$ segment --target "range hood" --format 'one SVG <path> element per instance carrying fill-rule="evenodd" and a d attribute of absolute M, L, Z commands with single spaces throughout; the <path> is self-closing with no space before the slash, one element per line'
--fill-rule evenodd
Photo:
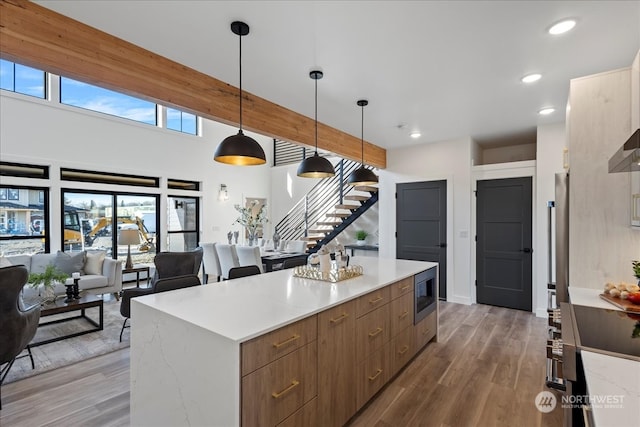
<path fill-rule="evenodd" d="M 608 165 L 609 173 L 640 171 L 640 129 L 637 129 L 616 153 L 610 158 Z"/>

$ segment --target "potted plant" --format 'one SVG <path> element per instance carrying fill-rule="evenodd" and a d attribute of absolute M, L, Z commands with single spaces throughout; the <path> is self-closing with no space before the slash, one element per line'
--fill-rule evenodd
<path fill-rule="evenodd" d="M 43 298 L 43 302 L 47 302 L 54 301 L 55 299 L 54 287 L 56 283 L 64 283 L 69 276 L 65 273 L 57 269 L 53 264 L 49 264 L 42 273 L 29 273 L 28 283 L 33 287 L 36 288 L 42 285 L 43 287 L 41 297 Z"/>
<path fill-rule="evenodd" d="M 357 245 L 361 245 L 359 246 L 365 245 L 365 240 L 368 235 L 368 234 L 366 231 L 362 230 L 357 230 L 356 233 Z"/>

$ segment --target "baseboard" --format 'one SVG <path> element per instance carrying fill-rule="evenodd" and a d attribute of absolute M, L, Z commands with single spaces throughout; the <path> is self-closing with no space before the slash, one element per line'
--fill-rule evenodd
<path fill-rule="evenodd" d="M 539 308 L 535 310 L 536 317 L 544 318 L 548 318 L 548 313 L 546 308 Z"/>
<path fill-rule="evenodd" d="M 472 305 L 472 302 L 470 298 L 469 297 L 451 296 L 453 297 L 447 298 L 447 301 L 461 304 L 468 305 Z"/>

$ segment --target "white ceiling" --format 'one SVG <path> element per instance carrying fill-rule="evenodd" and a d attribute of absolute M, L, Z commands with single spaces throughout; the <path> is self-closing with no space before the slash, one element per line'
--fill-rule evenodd
<path fill-rule="evenodd" d="M 364 139 L 388 149 L 418 143 L 439 141 L 469 136 L 483 143 L 534 131 L 536 125 L 564 121 L 569 79 L 629 66 L 640 47 L 640 1 L 186 1 L 156 1 L 44 0 L 37 3 L 234 85 L 238 85 L 238 37 L 230 31 L 229 23 L 238 19 L 250 24 L 251 33 L 243 39 L 243 89 L 312 118 L 314 113 L 314 81 L 307 76 L 312 69 L 323 69 L 324 78 L 318 81 L 318 120 L 360 138 L 361 112 L 355 101 L 364 97 L 371 102 L 365 109 Z M 547 34 L 548 27 L 563 18 L 575 18 L 578 23 L 574 30 L 558 37 Z M 542 80 L 529 86 L 520 82 L 521 76 L 533 72 L 542 73 Z M 547 105 L 557 108 L 554 114 L 542 118 L 536 112 Z M 416 141 L 408 136 L 411 130 L 420 130 L 423 136 Z"/>

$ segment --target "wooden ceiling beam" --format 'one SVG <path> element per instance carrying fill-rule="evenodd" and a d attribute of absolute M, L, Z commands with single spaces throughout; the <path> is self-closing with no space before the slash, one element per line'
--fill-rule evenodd
<path fill-rule="evenodd" d="M 0 0 L 0 56 L 4 59 L 138 97 L 233 126 L 238 126 L 239 114 L 239 89 L 229 84 L 41 6 L 26 0 Z M 243 90 L 243 128 L 273 138 L 314 147 L 314 120 L 310 118 L 247 92 Z M 361 139 L 324 124 L 318 123 L 318 147 L 342 157 L 357 161 L 361 159 Z M 380 168 L 386 168 L 386 150 L 365 140 L 364 149 L 365 163 Z"/>

